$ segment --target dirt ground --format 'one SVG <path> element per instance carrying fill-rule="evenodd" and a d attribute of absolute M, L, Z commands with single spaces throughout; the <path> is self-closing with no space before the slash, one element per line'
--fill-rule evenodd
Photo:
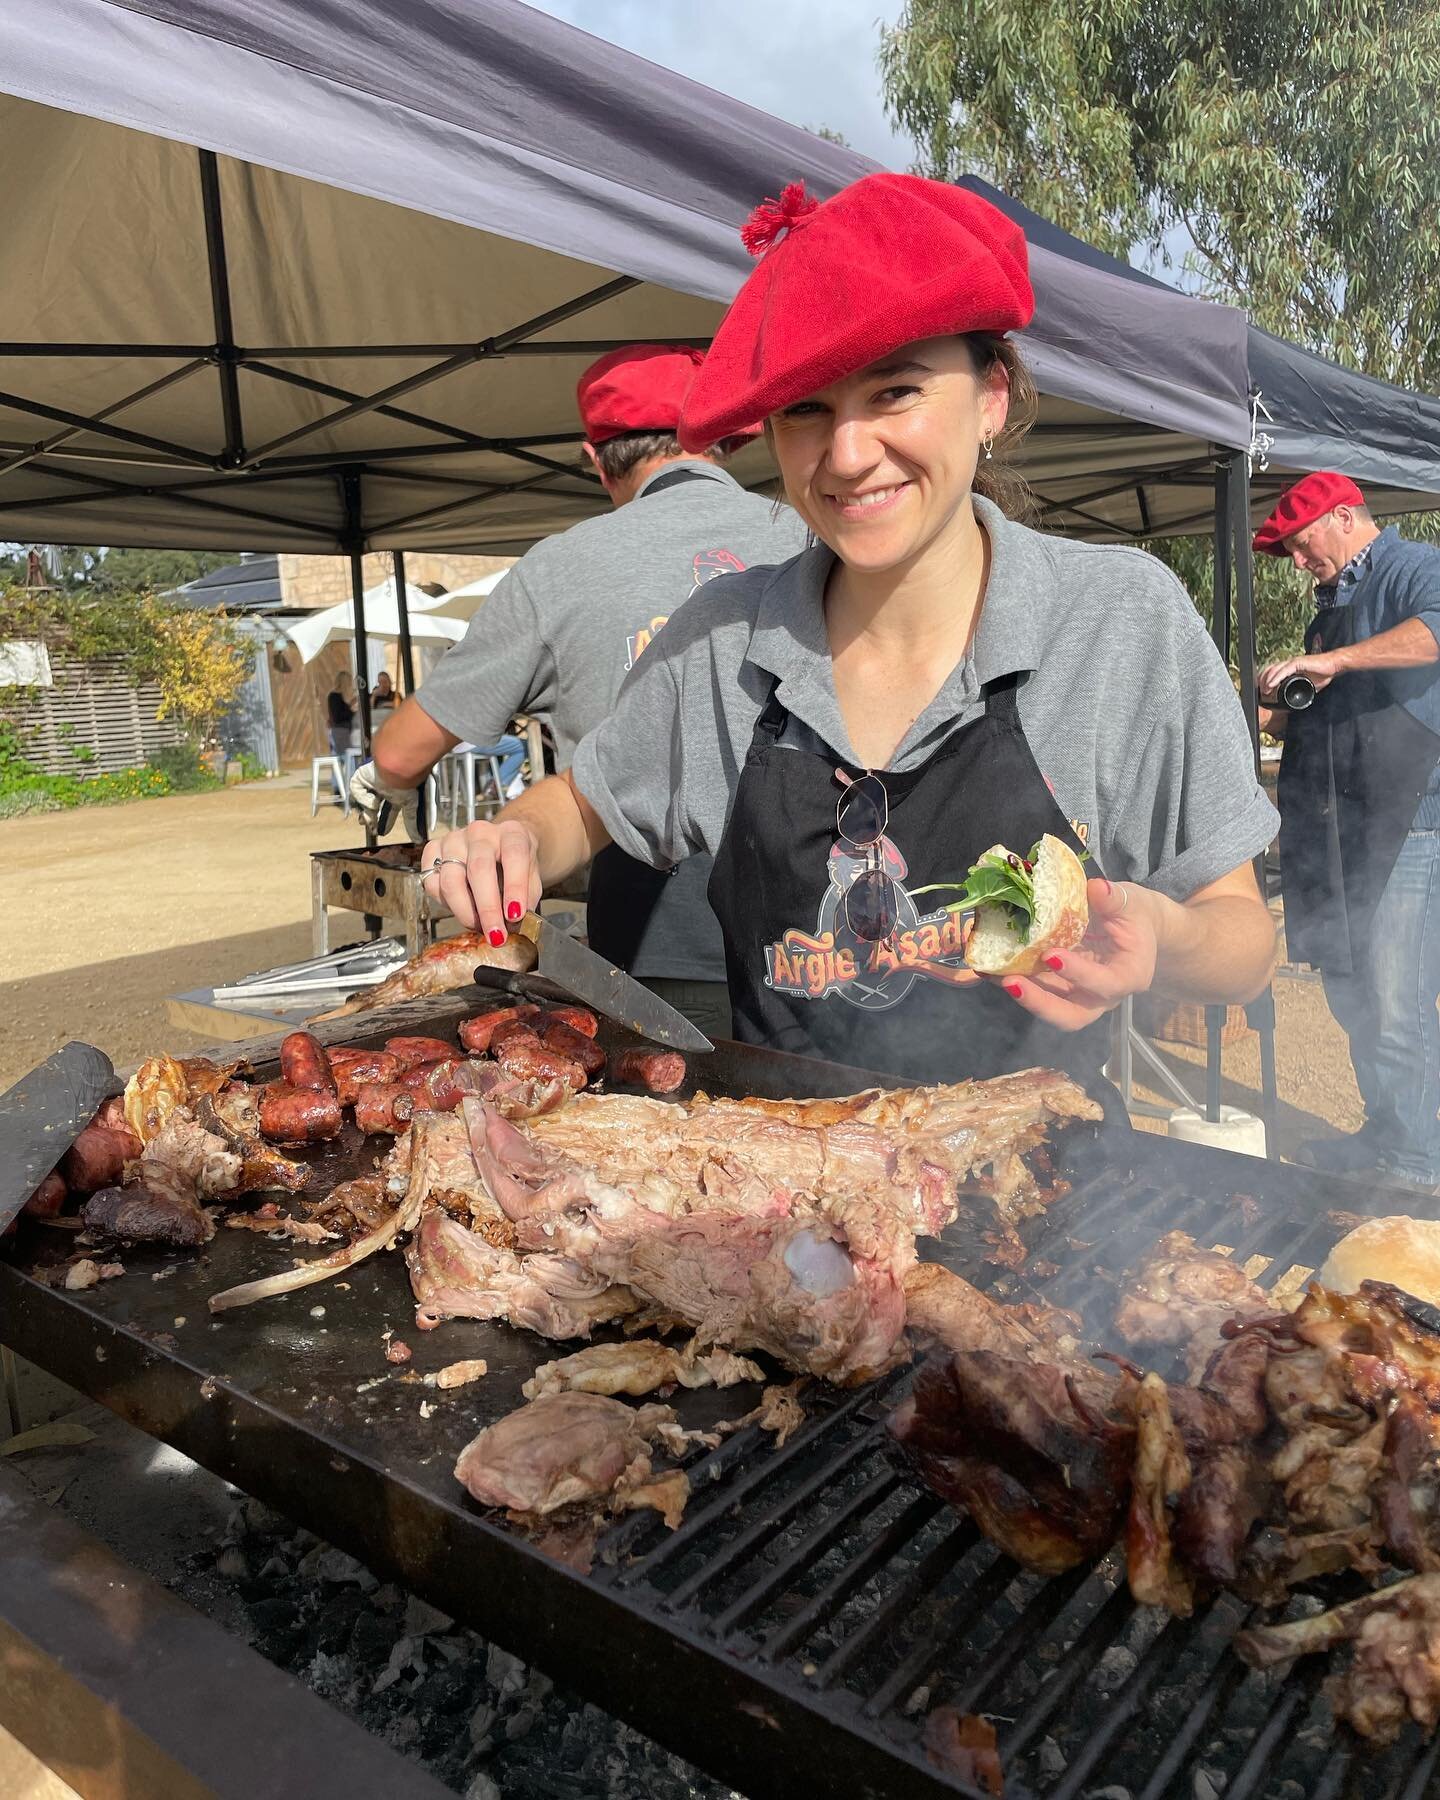
<path fill-rule="evenodd" d="M 80 1036 L 104 1048 L 121 1067 L 161 1047 L 184 1054 L 202 1041 L 167 1021 L 164 996 L 305 957 L 310 951 L 308 853 L 362 842 L 362 833 L 332 805 L 310 819 L 308 786 L 291 777 L 207 794 L 0 822 L 0 1088 L 9 1084 L 67 1039 Z M 1281 975 L 1276 984 L 1280 1146 L 1286 1154 L 1304 1137 L 1357 1128 L 1361 1114 L 1343 1038 L 1330 1016 L 1317 982 Z M 1259 1041 L 1253 1034 L 1224 1052 L 1225 1101 L 1259 1111 Z M 1162 1046 L 1162 1054 L 1195 1096 L 1203 1096 L 1203 1052 Z"/>

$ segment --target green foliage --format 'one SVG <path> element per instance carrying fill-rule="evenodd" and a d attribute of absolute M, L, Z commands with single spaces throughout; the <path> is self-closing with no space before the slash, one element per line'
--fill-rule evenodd
<path fill-rule="evenodd" d="M 269 770 L 260 758 L 248 750 L 242 750 L 239 754 L 238 760 L 240 764 L 242 782 L 269 779 Z"/>
<path fill-rule="evenodd" d="M 220 614 L 170 605 L 149 593 L 14 588 L 0 594 L 0 638 L 39 640 L 81 661 L 118 655 L 136 682 L 155 681 L 161 689 L 157 717 L 176 719 L 188 733 L 204 740 L 238 693 L 249 669 L 247 647 L 234 626 Z"/>
<path fill-rule="evenodd" d="M 1440 385 L 1440 125 L 1433 99 L 1440 84 L 1440 9 L 1414 0 L 1342 0 L 1323 8 L 1310 0 L 1182 0 L 1167 6 L 1112 0 L 1077 8 L 1063 0 L 911 0 L 896 27 L 883 33 L 880 59 L 890 117 L 917 138 L 925 171 L 946 179 L 974 169 L 1068 229 L 1122 258 L 1137 244 L 1161 255 L 1166 235 L 1182 227 L 1194 245 L 1190 268 L 1203 291 L 1243 304 L 1258 323 L 1355 367 L 1431 390 Z"/>
<path fill-rule="evenodd" d="M 165 777 L 168 792 L 187 793 L 210 791 L 222 785 L 220 778 L 202 762 L 198 751 L 193 744 L 183 744 L 162 748 L 150 759 L 150 769 Z"/>
<path fill-rule="evenodd" d="M 1326 8 L 1307 0 L 1184 0 L 1167 6 L 1112 0 L 1076 8 L 1066 0 L 909 0 L 895 28 L 882 32 L 880 60 L 889 117 L 915 137 L 923 173 L 949 180 L 973 170 L 1081 238 L 1122 259 L 1138 249 L 1163 262 L 1177 236 L 1188 237 L 1190 286 L 1240 306 L 1260 325 L 1349 366 L 1428 391 L 1440 390 L 1440 127 L 1433 98 L 1440 85 L 1440 8 L 1410 0 L 1343 0 Z M 1312 584 L 1275 559 L 1258 558 L 1255 581 L 1260 661 L 1299 647 L 1312 608 Z M 1212 579 L 1210 544 L 1197 538 L 1148 546 L 1173 567 L 1208 617 Z M 1430 536 L 1431 520 L 1406 520 L 1406 535 Z"/>

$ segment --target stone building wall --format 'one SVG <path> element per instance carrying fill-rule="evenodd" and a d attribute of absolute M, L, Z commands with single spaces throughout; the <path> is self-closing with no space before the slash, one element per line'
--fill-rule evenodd
<path fill-rule="evenodd" d="M 348 601 L 352 595 L 349 558 L 281 553 L 278 560 L 284 606 L 317 610 Z M 516 559 L 506 556 L 469 555 L 430 551 L 414 551 L 405 553 L 406 580 L 410 584 L 427 588 L 436 583 L 446 592 L 509 566 Z M 367 591 L 388 578 L 394 572 L 390 552 L 372 552 L 364 557 L 364 581 Z"/>

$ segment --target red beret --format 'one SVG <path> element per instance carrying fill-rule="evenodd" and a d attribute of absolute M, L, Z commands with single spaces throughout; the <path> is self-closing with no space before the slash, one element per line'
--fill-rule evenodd
<path fill-rule="evenodd" d="M 1254 536 L 1252 546 L 1256 552 L 1280 556 L 1285 555 L 1284 540 L 1302 530 L 1338 505 L 1361 506 L 1365 504 L 1363 493 L 1352 480 L 1334 471 L 1320 471 L 1308 475 L 1287 490 Z"/>
<path fill-rule="evenodd" d="M 594 445 L 626 433 L 649 431 L 675 432 L 685 393 L 705 355 L 700 349 L 637 343 L 605 354 L 585 370 L 577 385 L 577 404 L 587 439 Z M 757 436 L 760 428 L 752 422 L 749 427 L 729 435 Z"/>
<path fill-rule="evenodd" d="M 796 182 L 756 210 L 741 234 L 746 247 L 761 260 L 732 303 L 687 397 L 678 434 L 688 448 L 714 443 L 735 430 L 739 422 L 764 417 L 864 367 L 906 343 L 954 333 L 1002 333 L 1026 326 L 1035 312 L 1023 230 L 987 201 L 964 189 L 919 177 L 884 173 L 865 176 L 820 205 Z"/>

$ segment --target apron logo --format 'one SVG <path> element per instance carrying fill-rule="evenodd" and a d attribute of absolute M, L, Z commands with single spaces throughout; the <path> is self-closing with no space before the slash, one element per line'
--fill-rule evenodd
<path fill-rule="evenodd" d="M 1090 826 L 1088 822 L 1071 818 L 1069 822 L 1072 830 L 1082 846 L 1088 847 L 1090 836 Z"/>
<path fill-rule="evenodd" d="M 746 564 L 729 549 L 717 548 L 696 552 L 692 565 L 692 585 L 686 598 L 691 598 L 708 582 L 731 573 L 744 572 Z M 624 668 L 628 673 L 668 620 L 668 614 L 651 618 L 648 624 L 626 638 L 627 653 Z"/>
<path fill-rule="evenodd" d="M 794 926 L 765 948 L 765 982 L 772 990 L 813 1000 L 834 996 L 871 1011 L 898 1005 L 921 978 L 945 981 L 950 971 L 964 967 L 960 914 L 944 908 L 922 915 L 902 882 L 909 869 L 902 854 L 887 836 L 879 842 L 885 871 L 894 881 L 899 919 L 896 932 L 882 943 L 857 939 L 845 919 L 844 894 L 867 866 L 867 858 L 838 843 L 831 850 L 827 865 L 828 881 L 813 934 Z"/>

